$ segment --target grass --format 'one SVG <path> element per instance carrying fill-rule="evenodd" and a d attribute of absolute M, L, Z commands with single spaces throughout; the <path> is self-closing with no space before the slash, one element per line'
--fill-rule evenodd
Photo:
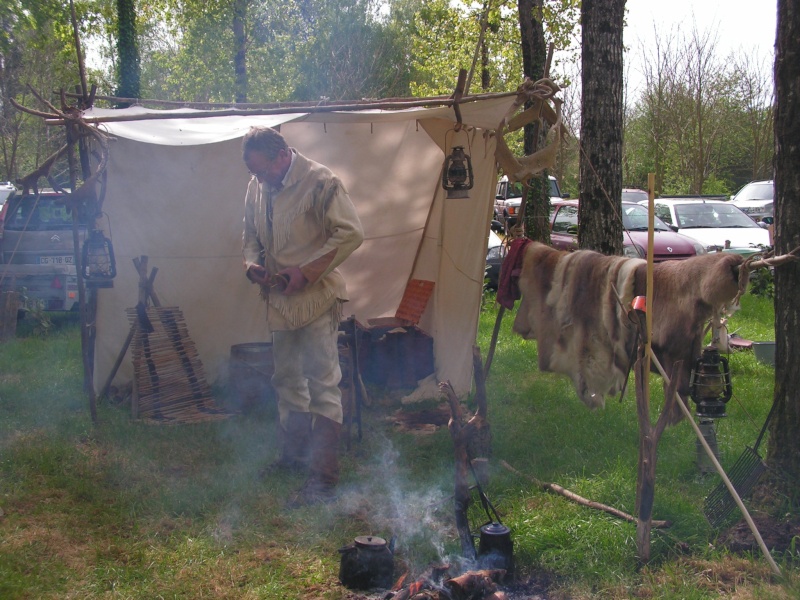
<path fill-rule="evenodd" d="M 0 598 L 293 598 L 357 598 L 337 583 L 340 548 L 364 533 L 397 538 L 396 571 L 421 572 L 429 563 L 455 559 L 459 549 L 452 513 L 452 443 L 446 429 L 427 435 L 397 432 L 385 418 L 398 407 L 386 396 L 364 411 L 364 440 L 344 453 L 340 501 L 328 507 L 286 511 L 282 505 L 302 480 L 285 474 L 262 481 L 257 470 L 275 456 L 275 410 L 270 405 L 248 415 L 208 424 L 168 426 L 131 421 L 128 405 L 99 402 L 99 425 L 92 426 L 82 384 L 79 334 L 74 320 L 55 320 L 46 339 L 23 329 L 16 339 L 0 346 Z M 636 562 L 636 526 L 571 503 L 498 466 L 501 459 L 540 481 L 555 482 L 579 494 L 630 513 L 635 511 L 638 431 L 633 393 L 594 412 L 583 407 L 566 378 L 536 369 L 536 345 L 511 335 L 512 313 L 504 319 L 488 390 L 494 453 L 488 495 L 513 533 L 518 578 L 548 581 L 550 598 L 796 598 L 800 593 L 796 550 L 775 556 L 787 575 L 784 581 L 775 580 L 761 555 L 734 555 L 723 548 L 702 514 L 702 501 L 717 479 L 697 475 L 694 434 L 685 422 L 667 430 L 659 445 L 654 518 L 673 521 L 672 528 L 652 532 L 652 560 L 643 567 Z M 731 355 L 735 394 L 717 428 L 722 464 L 728 466 L 755 440 L 772 400 L 773 368 L 758 364 L 749 351 Z M 731 317 L 730 329 L 749 339 L 774 339 L 772 302 L 747 295 L 742 310 Z M 482 314 L 478 342 L 485 356 L 496 313 L 490 301 Z M 487 519 L 477 500 L 470 509 L 475 529 Z M 660 381 L 652 379 L 654 415 L 660 404 Z"/>

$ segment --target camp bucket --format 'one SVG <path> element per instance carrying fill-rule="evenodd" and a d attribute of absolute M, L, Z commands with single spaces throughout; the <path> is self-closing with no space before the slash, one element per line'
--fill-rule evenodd
<path fill-rule="evenodd" d="M 274 392 L 270 382 L 274 369 L 272 343 L 244 343 L 231 346 L 229 366 L 229 380 L 236 407 L 244 412 L 248 412 L 271 401 L 274 397 Z"/>

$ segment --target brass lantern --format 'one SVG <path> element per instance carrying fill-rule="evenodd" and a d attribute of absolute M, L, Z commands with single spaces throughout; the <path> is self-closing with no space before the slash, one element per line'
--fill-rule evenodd
<path fill-rule="evenodd" d="M 84 242 L 82 250 L 82 266 L 84 279 L 88 287 L 103 288 L 113 287 L 113 280 L 116 275 L 116 267 L 113 246 L 110 239 L 105 236 L 101 228 L 93 228 Z"/>
<path fill-rule="evenodd" d="M 696 406 L 696 414 L 698 418 L 698 428 L 715 458 L 719 460 L 719 453 L 715 428 L 715 420 L 726 416 L 725 411 L 725 406 L 732 396 L 732 388 L 730 372 L 727 358 L 721 355 L 715 346 L 707 346 L 699 357 L 691 374 L 690 381 L 690 395 Z M 715 472 L 715 466 L 706 453 L 699 438 L 696 442 L 696 463 L 701 475 Z"/>
<path fill-rule="evenodd" d="M 464 146 L 455 146 L 445 160 L 442 176 L 442 186 L 447 192 L 447 198 L 469 198 L 469 191 L 473 186 L 473 169 L 470 156 L 464 152 Z"/>
<path fill-rule="evenodd" d="M 716 347 L 707 345 L 698 359 L 692 372 L 690 380 L 690 395 L 696 406 L 697 417 L 715 419 L 725 417 L 725 406 L 732 396 L 732 386 L 729 366 L 727 358 L 721 355 Z"/>

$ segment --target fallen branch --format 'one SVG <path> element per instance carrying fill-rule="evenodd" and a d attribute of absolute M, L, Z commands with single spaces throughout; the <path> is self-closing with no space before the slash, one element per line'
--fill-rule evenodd
<path fill-rule="evenodd" d="M 636 518 L 620 510 L 607 505 L 586 499 L 554 483 L 548 483 L 542 482 L 535 478 L 522 473 L 510 465 L 505 461 L 501 459 L 500 464 L 505 468 L 511 472 L 530 481 L 539 487 L 545 490 L 557 493 L 581 505 L 597 510 L 601 510 L 628 522 L 637 523 Z M 652 526 L 656 528 L 667 528 L 671 526 L 671 521 L 666 521 L 652 520 Z"/>

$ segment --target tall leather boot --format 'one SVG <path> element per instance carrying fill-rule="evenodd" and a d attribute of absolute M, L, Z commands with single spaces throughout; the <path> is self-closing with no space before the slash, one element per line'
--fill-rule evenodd
<path fill-rule="evenodd" d="M 293 473 L 305 473 L 308 469 L 311 453 L 311 433 L 312 417 L 311 413 L 304 413 L 291 411 L 288 416 L 286 425 L 278 423 L 278 433 L 281 446 L 281 455 L 278 460 L 261 471 L 262 476 L 277 471 L 283 471 Z"/>
<path fill-rule="evenodd" d="M 311 454 L 309 468 L 309 476 L 303 486 L 289 502 L 287 507 L 294 508 L 323 503 L 330 503 L 336 499 L 336 489 L 339 479 L 339 468 L 338 453 L 341 424 L 325 417 L 316 415 L 311 435 Z"/>

